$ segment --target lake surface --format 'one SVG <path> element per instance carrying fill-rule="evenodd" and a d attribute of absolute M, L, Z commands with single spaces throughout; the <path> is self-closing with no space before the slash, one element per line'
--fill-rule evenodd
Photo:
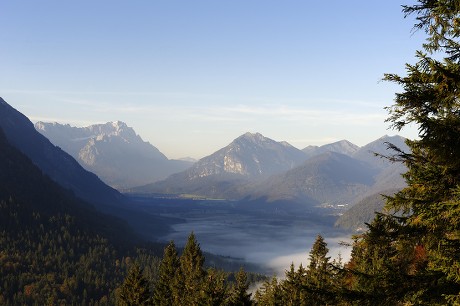
<path fill-rule="evenodd" d="M 219 255 L 229 256 L 243 259 L 248 262 L 263 266 L 265 273 L 275 274 L 282 276 L 292 262 L 298 265 L 302 262 L 306 265 L 311 247 L 317 235 L 321 234 L 325 239 L 330 250 L 330 257 L 335 258 L 339 253 L 346 259 L 350 251 L 339 245 L 340 241 L 348 240 L 351 235 L 333 227 L 336 218 L 328 210 L 316 210 L 300 205 L 291 205 L 284 203 L 267 203 L 241 202 L 221 200 L 181 199 L 154 197 L 131 197 L 133 204 L 133 209 L 140 211 L 146 215 L 166 217 L 171 220 L 170 231 L 158 237 L 144 233 L 148 238 L 166 242 L 173 240 L 177 246 L 184 246 L 190 232 L 194 232 L 202 250 Z"/>

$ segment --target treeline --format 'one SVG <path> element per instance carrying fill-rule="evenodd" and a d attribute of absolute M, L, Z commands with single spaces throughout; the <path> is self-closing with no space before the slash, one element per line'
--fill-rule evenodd
<path fill-rule="evenodd" d="M 231 274 L 212 268 L 204 268 L 205 259 L 193 233 L 189 237 L 182 254 L 179 256 L 173 241 L 165 248 L 163 258 L 160 264 L 157 278 L 154 282 L 150 282 L 138 265 L 134 265 L 130 270 L 122 285 L 117 291 L 117 304 L 122 305 L 244 305 L 252 305 L 251 296 L 248 292 L 249 284 L 246 274 L 242 268 L 238 273 Z"/>
<path fill-rule="evenodd" d="M 128 256 L 122 257 L 122 253 L 129 254 L 129 252 L 120 252 L 104 237 L 81 229 L 75 221 L 75 217 L 67 214 L 47 216 L 34 211 L 11 198 L 0 202 L 1 229 L 0 236 L 0 305 L 7 305 L 45 305 L 72 304 L 112 304 L 115 299 L 114 290 L 122 282 L 127 269 L 134 259 Z M 155 266 L 155 258 L 151 258 L 151 264 Z M 133 258 L 138 254 L 132 252 Z"/>

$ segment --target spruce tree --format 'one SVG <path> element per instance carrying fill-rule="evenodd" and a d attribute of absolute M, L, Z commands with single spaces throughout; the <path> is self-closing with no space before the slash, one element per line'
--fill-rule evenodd
<path fill-rule="evenodd" d="M 265 281 L 260 288 L 256 291 L 255 298 L 257 305 L 276 306 L 283 305 L 282 300 L 282 293 L 280 285 L 276 277 L 275 276 L 270 280 Z"/>
<path fill-rule="evenodd" d="M 176 285 L 176 278 L 180 271 L 180 264 L 179 259 L 174 242 L 172 240 L 164 250 L 163 258 L 160 265 L 158 279 L 155 286 L 153 297 L 154 303 L 155 305 L 164 306 L 173 305 L 177 299 L 179 289 Z"/>
<path fill-rule="evenodd" d="M 309 255 L 310 262 L 309 263 L 307 275 L 310 283 L 315 285 L 319 287 L 324 285 L 327 281 L 329 277 L 330 266 L 329 263 L 330 257 L 327 257 L 329 250 L 326 243 L 321 235 L 317 235 L 316 239 L 313 245 Z"/>
<path fill-rule="evenodd" d="M 330 259 L 327 255 L 329 251 L 326 243 L 321 235 L 317 235 L 316 239 L 309 254 L 309 263 L 304 284 L 304 288 L 307 292 L 307 300 L 309 305 L 322 305 L 330 302 L 330 294 L 332 278 Z"/>
<path fill-rule="evenodd" d="M 236 275 L 236 282 L 231 291 L 228 300 L 227 305 L 232 306 L 248 306 L 253 305 L 251 298 L 251 293 L 248 293 L 249 285 L 246 273 L 243 268 L 241 268 Z"/>
<path fill-rule="evenodd" d="M 119 289 L 117 303 L 119 305 L 129 305 L 127 306 L 136 305 L 151 305 L 152 303 L 150 292 L 150 287 L 149 283 L 143 275 L 141 270 L 137 264 L 134 264 L 130 269 L 123 283 Z"/>
<path fill-rule="evenodd" d="M 203 280 L 202 288 L 201 292 L 200 301 L 201 305 L 213 306 L 224 305 L 227 297 L 227 285 L 225 281 L 226 277 L 225 273 L 223 271 L 219 271 L 213 268 L 211 268 L 206 271 L 206 274 Z"/>
<path fill-rule="evenodd" d="M 406 77 L 388 73 L 384 79 L 402 86 L 402 92 L 396 94 L 394 105 L 388 108 L 390 116 L 388 120 L 396 130 L 400 130 L 409 125 L 417 126 L 420 139 L 407 141 L 411 152 L 404 152 L 391 145 L 396 152 L 390 159 L 404 163 L 409 170 L 404 175 L 408 186 L 388 199 L 386 206 L 388 212 L 396 210 L 397 214 L 380 215 L 370 224 L 368 232 L 357 240 L 352 258 L 354 277 L 357 281 L 354 287 L 356 293 L 360 293 L 362 299 L 373 296 L 381 297 L 380 304 L 460 304 L 460 99 L 460 0 L 419 0 L 417 4 L 403 7 L 405 15 L 415 15 L 417 22 L 414 28 L 424 31 L 428 37 L 422 51 L 416 53 L 417 63 L 406 65 Z"/>
<path fill-rule="evenodd" d="M 298 271 L 296 271 L 293 263 L 290 264 L 290 269 L 285 272 L 285 279 L 281 282 L 282 300 L 282 305 L 289 305 L 294 306 L 307 305 L 306 300 L 305 293 L 302 287 L 304 282 L 305 272 L 302 265 L 300 266 Z"/>
<path fill-rule="evenodd" d="M 205 258 L 203 256 L 202 252 L 193 232 L 189 236 L 183 252 L 180 258 L 180 270 L 181 272 L 178 276 L 177 283 L 181 289 L 180 296 L 181 305 L 198 305 L 203 304 L 203 297 L 204 281 L 206 276 L 206 272 L 203 267 Z"/>

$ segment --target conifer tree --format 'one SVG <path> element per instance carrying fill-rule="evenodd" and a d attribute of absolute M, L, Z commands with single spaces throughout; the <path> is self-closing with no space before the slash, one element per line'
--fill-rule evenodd
<path fill-rule="evenodd" d="M 227 285 L 225 281 L 226 277 L 224 271 L 219 271 L 213 268 L 211 268 L 206 271 L 207 272 L 203 281 L 202 289 L 200 299 L 202 305 L 214 306 L 215 305 L 224 305 L 227 297 Z"/>
<path fill-rule="evenodd" d="M 229 296 L 227 305 L 232 306 L 248 306 L 253 305 L 251 298 L 251 293 L 248 293 L 249 285 L 246 273 L 243 268 L 241 268 L 236 275 L 236 282 L 231 291 Z"/>
<path fill-rule="evenodd" d="M 142 271 L 137 264 L 134 264 L 129 271 L 123 283 L 119 289 L 118 297 L 117 302 L 118 305 L 129 305 L 127 306 L 136 305 L 150 305 L 152 304 L 150 292 L 150 287 L 148 282 L 144 276 L 143 277 Z"/>
<path fill-rule="evenodd" d="M 161 306 L 173 305 L 177 299 L 178 291 L 176 278 L 178 273 L 180 273 L 180 264 L 179 259 L 174 242 L 172 240 L 166 247 L 164 251 L 164 255 L 160 265 L 158 279 L 156 283 L 153 296 L 154 304 Z"/>
<path fill-rule="evenodd" d="M 329 277 L 330 266 L 329 263 L 330 257 L 327 257 L 329 250 L 326 243 L 321 235 L 317 235 L 316 239 L 313 245 L 309 255 L 310 262 L 309 263 L 307 275 L 310 283 L 315 285 L 319 287 L 323 286 L 327 281 Z"/>
<path fill-rule="evenodd" d="M 282 300 L 282 304 L 285 305 L 297 306 L 306 305 L 306 299 L 305 292 L 302 287 L 305 280 L 305 270 L 301 264 L 297 272 L 292 262 L 289 269 L 285 274 L 285 279 L 281 282 Z"/>
<path fill-rule="evenodd" d="M 282 293 L 281 288 L 276 277 L 275 276 L 270 280 L 265 281 L 261 287 L 256 291 L 255 298 L 257 305 L 275 306 L 282 305 Z"/>
<path fill-rule="evenodd" d="M 417 22 L 414 28 L 425 31 L 428 37 L 422 51 L 416 53 L 417 63 L 406 65 L 406 77 L 388 73 L 384 78 L 401 86 L 403 91 L 396 94 L 394 105 L 388 108 L 390 115 L 388 120 L 396 130 L 400 130 L 409 125 L 416 125 L 419 131 L 419 139 L 406 142 L 412 152 L 404 152 L 393 146 L 389 146 L 397 152 L 391 159 L 405 164 L 409 170 L 404 175 L 408 186 L 387 200 L 387 210 L 399 213 L 376 216 L 367 233 L 357 240 L 351 262 L 355 264 L 355 279 L 359 280 L 354 292 L 365 292 L 360 298 L 379 296 L 390 304 L 416 303 L 421 304 L 460 304 L 460 298 L 460 98 L 460 2 L 456 0 L 419 0 L 417 4 L 403 7 L 405 15 L 415 15 Z"/>
<path fill-rule="evenodd" d="M 202 304 L 204 295 L 203 293 L 205 276 L 206 276 L 206 272 L 203 267 L 205 258 L 203 257 L 202 252 L 193 232 L 189 236 L 183 252 L 180 258 L 180 274 L 179 272 L 177 282 L 181 292 L 179 292 L 180 296 L 181 305 L 198 305 Z"/>
<path fill-rule="evenodd" d="M 329 251 L 326 243 L 321 235 L 317 235 L 316 239 L 309 254 L 309 263 L 304 284 L 304 288 L 307 292 L 307 300 L 309 305 L 321 305 L 328 304 L 332 298 L 330 293 L 331 289 L 332 277 L 330 258 L 327 255 Z"/>

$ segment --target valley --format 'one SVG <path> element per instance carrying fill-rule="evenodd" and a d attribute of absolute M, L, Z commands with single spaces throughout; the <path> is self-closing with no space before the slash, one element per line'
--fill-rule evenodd
<path fill-rule="evenodd" d="M 155 283 L 159 259 L 166 244 L 173 240 L 180 254 L 186 250 L 192 232 L 205 256 L 206 266 L 233 272 L 244 266 L 254 282 L 272 274 L 282 279 L 291 264 L 309 266 L 311 246 L 316 244 L 318 237 L 324 238 L 331 259 L 349 260 L 351 250 L 341 246 L 340 241 L 350 242 L 350 234 L 372 218 L 373 212 L 382 210 L 383 202 L 378 200 L 380 193 L 402 187 L 400 175 L 404 170 L 402 166 L 374 157 L 374 153 L 387 155 L 387 142 L 403 147 L 404 139 L 398 136 L 384 136 L 362 147 L 356 146 L 345 140 L 319 147 L 309 147 L 307 153 L 283 141 L 276 141 L 257 133 L 245 133 L 220 150 L 197 161 L 181 161 L 179 170 L 177 161 L 170 160 L 151 144 L 145 141 L 123 122 L 118 121 L 81 128 L 73 128 L 68 125 L 39 123 L 35 125 L 24 115 L 0 99 L 0 129 L 4 134 L 4 148 L 12 148 L 2 161 L 8 172 L 3 179 L 5 187 L 2 206 L 12 216 L 19 215 L 23 220 L 33 219 L 37 222 L 49 222 L 52 230 L 55 220 L 63 219 L 67 223 L 59 228 L 67 239 L 73 239 L 66 228 L 72 226 L 75 217 L 76 231 L 85 229 L 90 223 L 94 233 L 109 243 L 101 248 L 94 260 L 110 255 L 110 262 L 116 262 L 115 266 L 98 268 L 100 273 L 116 275 L 115 283 L 119 284 L 121 277 L 131 265 L 132 257 L 150 271 L 149 281 Z M 48 188 L 37 188 L 43 181 L 50 180 L 64 196 L 59 201 L 41 200 L 56 197 Z M 92 294 L 96 300 L 114 299 L 116 285 L 110 285 L 111 297 L 102 291 Z M 61 294 L 64 299 L 76 292 L 79 297 L 84 298 L 83 288 L 75 286 Z M 23 166 L 29 163 L 36 173 L 35 183 L 28 181 Z M 21 203 L 14 200 L 19 195 L 36 195 L 25 198 L 32 209 L 21 210 Z M 10 296 L 19 290 L 21 281 L 10 274 L 15 286 L 7 288 Z M 42 291 L 46 290 L 41 272 L 37 272 L 35 285 Z M 52 232 L 52 245 L 59 245 L 64 240 L 60 232 Z M 18 232 L 21 239 L 28 236 L 28 227 L 9 232 L 12 238 Z M 133 185 L 138 172 L 143 182 L 156 181 L 140 186 Z M 156 175 L 160 168 L 171 174 L 162 180 Z M 90 252 L 97 241 L 88 240 L 88 248 L 77 252 Z M 31 226 L 35 223 L 19 222 L 14 227 Z M 17 160 L 15 151 L 25 155 L 23 161 Z M 79 268 L 75 260 L 69 263 L 73 270 Z M 8 248 L 14 248 L 13 239 L 8 237 Z M 74 211 L 72 202 L 83 200 Z M 59 275 L 61 284 L 69 281 Z M 354 204 L 359 205 L 357 212 L 351 209 Z M 11 177 L 16 179 L 17 183 L 10 185 Z M 41 220 L 40 215 L 52 215 Z M 120 262 L 124 262 L 123 269 L 119 269 Z M 54 293 L 45 293 L 58 298 Z M 28 250 L 35 250 L 31 244 Z M 89 230 L 85 235 L 91 237 Z"/>
<path fill-rule="evenodd" d="M 190 232 L 194 232 L 203 250 L 215 254 L 241 259 L 251 267 L 258 267 L 257 272 L 267 275 L 275 274 L 282 277 L 292 261 L 297 265 L 301 263 L 306 264 L 311 246 L 316 236 L 320 233 L 327 241 L 333 257 L 337 256 L 340 251 L 343 258 L 348 258 L 350 250 L 340 246 L 338 242 L 348 240 L 349 232 L 334 227 L 334 223 L 337 218 L 337 210 L 329 208 L 313 208 L 304 205 L 289 203 L 272 203 L 200 199 L 188 199 L 168 197 L 137 195 L 128 196 L 132 202 L 131 208 L 150 216 L 174 218 L 175 222 L 171 226 L 171 231 L 158 237 L 153 233 L 143 232 L 144 236 L 149 239 L 156 239 L 161 242 L 167 242 L 173 239 L 177 245 L 184 245 Z"/>

